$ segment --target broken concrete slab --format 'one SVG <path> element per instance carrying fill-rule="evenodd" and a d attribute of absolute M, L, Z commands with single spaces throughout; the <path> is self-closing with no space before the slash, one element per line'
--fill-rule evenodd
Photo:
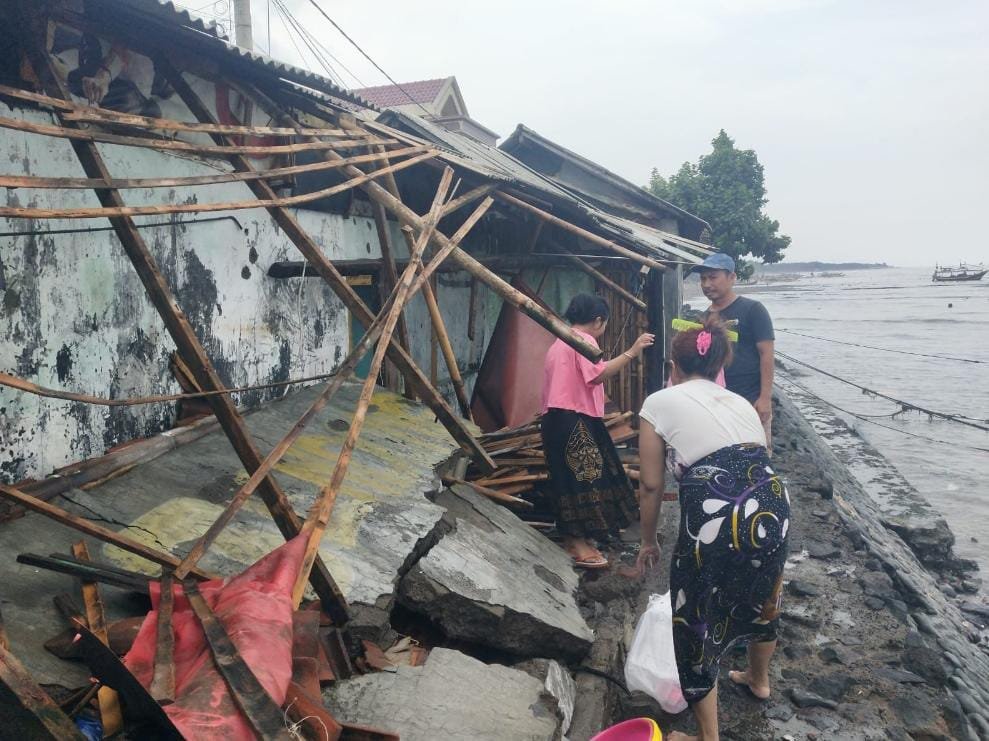
<path fill-rule="evenodd" d="M 578 659 L 588 652 L 594 636 L 576 605 L 575 594 L 579 581 L 567 553 L 522 522 L 515 514 L 461 485 L 444 491 L 435 500 L 446 509 L 442 523 L 448 530 L 400 582 L 399 601 L 407 607 L 432 619 L 452 639 L 484 644 L 522 657 Z"/>
<path fill-rule="evenodd" d="M 514 665 L 514 668 L 524 671 L 543 682 L 545 690 L 551 694 L 556 700 L 563 717 L 562 732 L 565 736 L 570 728 L 574 714 L 576 702 L 577 685 L 572 675 L 557 661 L 544 659 L 530 659 Z"/>
<path fill-rule="evenodd" d="M 434 648 L 424 665 L 416 667 L 400 666 L 397 671 L 370 674 L 335 683 L 324 691 L 323 698 L 328 709 L 341 721 L 375 726 L 398 733 L 404 741 L 434 741 L 438 739 L 470 739 L 498 741 L 505 739 L 559 739 L 562 715 L 554 698 L 545 690 L 543 682 L 522 671 L 499 665 L 488 665 L 452 649 Z"/>

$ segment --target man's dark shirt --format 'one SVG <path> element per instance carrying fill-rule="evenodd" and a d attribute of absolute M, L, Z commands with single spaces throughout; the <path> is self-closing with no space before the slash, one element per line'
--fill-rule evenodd
<path fill-rule="evenodd" d="M 751 402 L 755 401 L 761 393 L 761 383 L 760 360 L 756 343 L 775 339 L 771 317 L 766 309 L 761 303 L 739 295 L 729 306 L 718 312 L 721 320 L 726 323 L 727 329 L 738 332 L 738 342 L 733 346 L 734 358 L 731 364 L 725 368 L 726 385 L 729 390 L 742 396 Z"/>

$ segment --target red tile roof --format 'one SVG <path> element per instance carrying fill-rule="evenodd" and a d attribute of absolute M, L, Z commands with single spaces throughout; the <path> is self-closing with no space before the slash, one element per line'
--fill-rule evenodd
<path fill-rule="evenodd" d="M 401 83 L 400 87 L 396 85 L 387 85 L 350 90 L 377 106 L 383 108 L 407 105 L 411 103 L 430 103 L 435 99 L 449 78 L 433 79 Z"/>

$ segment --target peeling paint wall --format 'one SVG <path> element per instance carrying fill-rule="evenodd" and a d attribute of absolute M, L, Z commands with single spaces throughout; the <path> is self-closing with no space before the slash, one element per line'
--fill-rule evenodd
<path fill-rule="evenodd" d="M 0 240 L 0 369 L 46 386 L 103 396 L 126 397 L 180 392 L 167 366 L 174 346 L 116 237 L 104 219 L 45 221 L 0 218 Z M 263 209 L 135 218 L 141 232 L 175 296 L 226 385 L 243 386 L 331 372 L 350 348 L 349 313 L 319 278 L 279 280 L 266 276 L 270 262 L 299 258 L 298 252 Z M 174 404 L 106 408 L 42 398 L 0 387 L 0 481 L 43 476 L 70 462 L 101 454 L 114 445 L 171 427 Z M 5 173 L 82 178 L 86 176 L 67 140 L 0 129 L 0 155 Z M 462 368 L 477 367 L 490 333 L 487 304 L 501 301 L 483 287 L 478 290 L 477 332 L 473 343 L 466 336 L 469 283 L 458 273 L 440 277 L 439 300 Z M 372 219 L 298 210 L 298 218 L 331 260 L 381 256 Z M 100 144 L 111 175 L 118 177 L 159 177 L 203 175 L 230 169 L 226 164 L 151 150 Z M 251 200 L 253 196 L 242 182 L 199 187 L 122 191 L 127 205 Z M 6 190 L 6 205 L 43 207 L 100 206 L 92 190 Z M 429 317 L 421 298 L 406 311 L 415 357 L 429 374 Z M 52 124 L 50 114 L 0 105 L 0 115 Z M 280 389 L 242 393 L 234 399 L 249 408 L 284 393 Z M 448 378 L 440 356 L 440 382 Z"/>

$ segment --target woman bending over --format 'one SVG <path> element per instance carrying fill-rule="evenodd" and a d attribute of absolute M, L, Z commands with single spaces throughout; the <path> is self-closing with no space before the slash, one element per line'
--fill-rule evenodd
<path fill-rule="evenodd" d="M 642 543 L 638 559 L 640 571 L 652 566 L 660 555 L 655 536 L 660 509 L 667 460 L 679 483 L 680 520 L 678 540 L 671 556 L 670 591 L 673 610 L 674 647 L 682 691 L 696 716 L 700 732 L 697 738 L 674 732 L 670 741 L 718 741 L 717 686 L 720 659 L 736 644 L 748 645 L 748 670 L 729 672 L 729 680 L 747 687 L 759 700 L 770 697 L 769 663 L 776 645 L 782 576 L 787 553 L 786 537 L 789 525 L 789 494 L 767 457 L 765 431 L 751 403 L 713 382 L 731 356 L 731 346 L 723 327 L 710 319 L 703 329 L 679 333 L 673 341 L 673 386 L 648 396 L 640 414 L 640 495 Z"/>

